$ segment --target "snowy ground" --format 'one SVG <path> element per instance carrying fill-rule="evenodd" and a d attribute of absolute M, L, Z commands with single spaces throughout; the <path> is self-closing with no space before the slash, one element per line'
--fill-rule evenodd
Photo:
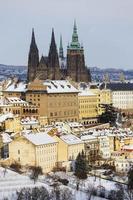
<path fill-rule="evenodd" d="M 116 188 L 116 183 L 111 181 L 107 180 L 92 176 L 88 176 L 88 177 L 84 182 L 82 185 L 81 183 L 82 189 L 86 189 L 88 186 L 92 186 L 93 184 L 93 187 L 97 188 L 102 187 L 100 188 L 105 188 L 106 191 L 115 190 Z M 68 179 L 70 184 L 72 185 L 76 185 L 75 176 L 71 173 L 57 172 L 56 174 L 62 178 Z"/>
<path fill-rule="evenodd" d="M 7 169 L 6 172 L 7 173 L 3 173 L 5 172 L 4 168 L 1 168 L 0 166 L 0 200 L 3 200 L 3 198 L 8 198 L 10 200 L 15 200 L 16 198 L 16 191 L 18 191 L 22 188 L 27 187 L 35 187 L 34 183 L 33 182 L 28 176 L 20 175 L 17 173 L 13 171 Z M 37 181 L 36 186 L 40 186 L 49 187 L 46 184 L 39 182 L 38 183 Z"/>
<path fill-rule="evenodd" d="M 52 182 L 53 181 L 49 178 L 45 178 L 43 175 L 35 185 L 34 183 L 29 177 L 25 175 L 21 175 L 13 171 L 7 169 L 5 173 L 5 171 L 4 168 L 0 167 L 0 200 L 3 200 L 4 198 L 8 198 L 8 200 L 16 200 L 16 191 L 18 191 L 22 188 L 26 187 L 30 187 L 31 188 L 37 186 L 43 186 L 49 191 L 50 191 L 52 187 L 50 186 Z M 75 188 L 76 186 L 76 182 L 74 176 L 70 175 L 72 174 L 66 174 L 61 172 L 57 174 L 61 176 L 61 178 L 68 178 L 70 183 L 69 186 L 72 190 L 75 196 L 75 200 L 88 200 L 86 191 L 85 193 L 86 188 L 88 185 L 88 183 L 90 183 L 96 187 L 100 187 L 98 186 L 101 185 L 109 190 L 114 188 L 115 187 L 114 183 L 113 183 L 109 181 L 97 179 L 95 181 L 94 177 L 88 177 L 88 178 L 82 186 L 80 186 L 80 190 L 78 191 L 77 192 Z M 92 197 L 91 200 L 104 200 L 103 198 L 97 197 Z"/>

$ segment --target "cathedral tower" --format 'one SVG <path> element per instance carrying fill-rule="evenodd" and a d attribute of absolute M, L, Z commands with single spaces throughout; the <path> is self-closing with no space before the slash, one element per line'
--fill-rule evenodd
<path fill-rule="evenodd" d="M 34 80 L 36 76 L 36 70 L 39 63 L 39 52 L 36 44 L 34 32 L 34 28 L 32 31 L 32 35 L 30 47 L 28 61 L 28 68 L 27 81 L 29 82 Z"/>
<path fill-rule="evenodd" d="M 80 45 L 78 38 L 76 22 L 74 22 L 73 32 L 72 37 L 72 41 L 68 47 L 67 50 L 67 76 L 71 78 L 73 81 L 78 82 L 90 82 L 91 80 L 90 72 L 85 65 L 84 52 L 83 46 Z"/>
<path fill-rule="evenodd" d="M 48 78 L 50 79 L 57 80 L 61 79 L 61 75 L 60 71 L 59 60 L 57 49 L 55 41 L 54 31 L 52 28 L 52 34 L 50 47 L 49 51 L 48 60 Z"/>
<path fill-rule="evenodd" d="M 48 79 L 48 70 L 47 61 L 47 57 L 44 57 L 43 54 L 40 60 L 39 65 L 37 67 L 36 74 L 36 78 L 40 80 L 44 80 Z"/>

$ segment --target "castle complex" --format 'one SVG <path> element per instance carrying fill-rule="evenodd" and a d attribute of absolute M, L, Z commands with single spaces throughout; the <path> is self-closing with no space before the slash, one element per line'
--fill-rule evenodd
<path fill-rule="evenodd" d="M 74 22 L 74 25 L 72 37 L 72 41 L 69 46 L 68 44 L 67 51 L 67 55 L 65 58 L 63 52 L 62 37 L 60 40 L 59 56 L 58 53 L 56 44 L 55 40 L 54 31 L 52 28 L 52 33 L 51 42 L 48 55 L 47 57 L 42 56 L 40 60 L 39 59 L 39 53 L 37 45 L 35 40 L 34 29 L 32 32 L 32 36 L 29 54 L 28 63 L 28 73 L 27 78 L 28 82 L 30 82 L 37 78 L 37 79 L 42 80 L 50 79 L 51 80 L 60 80 L 69 78 L 73 81 L 78 82 L 90 82 L 91 80 L 90 70 L 85 66 L 84 51 L 83 46 L 79 43 L 78 38 L 76 22 Z"/>

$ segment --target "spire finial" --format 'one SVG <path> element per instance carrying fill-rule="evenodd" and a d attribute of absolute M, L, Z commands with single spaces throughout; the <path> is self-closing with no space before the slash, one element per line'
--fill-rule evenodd
<path fill-rule="evenodd" d="M 32 32 L 31 45 L 36 45 L 35 35 L 34 30 L 34 28 L 32 28 Z"/>
<path fill-rule="evenodd" d="M 80 46 L 78 39 L 78 35 L 77 31 L 76 20 L 74 20 L 73 32 L 72 37 L 72 41 L 70 45 L 70 48 L 77 49 L 78 48 L 79 50 Z"/>
<path fill-rule="evenodd" d="M 76 33 L 77 33 L 77 30 L 76 19 L 74 19 L 74 25 L 73 32 Z"/>
<path fill-rule="evenodd" d="M 54 28 L 52 28 L 52 32 L 51 41 L 51 45 L 55 45 L 55 37 L 54 32 Z"/>

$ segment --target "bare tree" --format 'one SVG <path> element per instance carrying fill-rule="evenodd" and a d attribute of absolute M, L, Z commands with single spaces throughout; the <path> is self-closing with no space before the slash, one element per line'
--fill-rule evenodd
<path fill-rule="evenodd" d="M 94 185 L 90 184 L 88 184 L 87 191 L 87 195 L 88 199 L 86 200 L 91 200 L 92 195 L 96 195 L 97 193 L 95 188 Z"/>
<path fill-rule="evenodd" d="M 38 179 L 39 175 L 40 175 L 44 174 L 42 172 L 42 168 L 40 166 L 36 167 L 37 166 L 31 166 L 30 169 L 31 171 L 30 178 L 34 180 L 34 185 Z"/>
<path fill-rule="evenodd" d="M 60 200 L 60 191 L 59 184 L 56 180 L 51 186 L 53 187 L 53 189 L 51 193 L 51 200 Z"/>
<path fill-rule="evenodd" d="M 70 190 L 67 186 L 66 188 L 62 188 L 60 198 L 60 200 L 74 200 L 74 196 L 72 192 L 72 190 Z"/>

